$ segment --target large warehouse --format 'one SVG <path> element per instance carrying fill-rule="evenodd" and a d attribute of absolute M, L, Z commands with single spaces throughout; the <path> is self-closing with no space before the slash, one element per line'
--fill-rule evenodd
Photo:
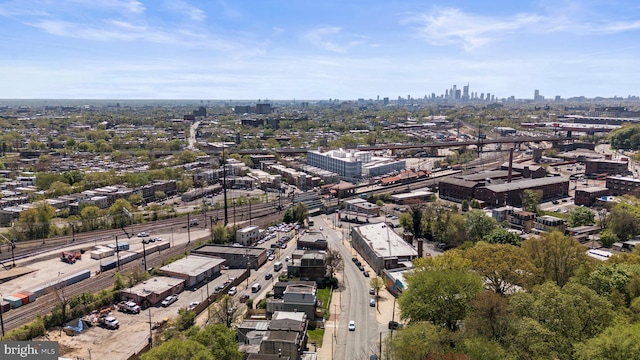
<path fill-rule="evenodd" d="M 352 243 L 354 248 L 374 270 L 377 274 L 381 274 L 383 269 L 391 269 L 411 266 L 409 263 L 414 259 L 418 257 L 418 252 L 409 244 L 384 223 L 375 223 L 352 228 Z"/>

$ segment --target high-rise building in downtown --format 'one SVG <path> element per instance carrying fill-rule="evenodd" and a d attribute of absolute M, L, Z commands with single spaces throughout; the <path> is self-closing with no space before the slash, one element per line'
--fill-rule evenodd
<path fill-rule="evenodd" d="M 449 97 L 449 91 L 447 88 L 445 91 L 445 99 L 448 99 Z"/>
<path fill-rule="evenodd" d="M 484 101 L 485 95 L 484 93 L 481 93 L 480 98 L 481 101 Z"/>
<path fill-rule="evenodd" d="M 539 91 L 537 88 L 535 91 L 534 89 L 534 101 L 538 101 L 540 96 Z"/>
<path fill-rule="evenodd" d="M 455 92 L 455 100 L 461 100 L 461 93 L 462 93 L 460 89 L 457 89 Z"/>
<path fill-rule="evenodd" d="M 488 93 L 486 95 L 486 101 L 491 101 L 491 95 L 492 94 Z"/>
<path fill-rule="evenodd" d="M 462 100 L 467 101 L 470 99 L 469 92 L 469 83 L 465 86 L 463 86 L 463 89 Z"/>

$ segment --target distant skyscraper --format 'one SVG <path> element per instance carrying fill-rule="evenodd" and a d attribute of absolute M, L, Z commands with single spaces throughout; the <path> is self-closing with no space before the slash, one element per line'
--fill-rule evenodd
<path fill-rule="evenodd" d="M 491 101 L 491 95 L 492 94 L 488 93 L 486 95 L 486 101 Z"/>
<path fill-rule="evenodd" d="M 469 83 L 465 86 L 463 86 L 463 91 L 462 100 L 466 100 L 465 101 L 469 100 Z"/>
<path fill-rule="evenodd" d="M 534 101 L 538 101 L 539 99 L 539 90 L 537 89 L 535 90 L 534 91 Z"/>
<path fill-rule="evenodd" d="M 383 105 L 388 105 L 389 103 L 389 97 L 384 97 L 383 100 Z"/>
<path fill-rule="evenodd" d="M 445 99 L 448 99 L 449 97 L 449 91 L 447 88 L 445 91 Z"/>

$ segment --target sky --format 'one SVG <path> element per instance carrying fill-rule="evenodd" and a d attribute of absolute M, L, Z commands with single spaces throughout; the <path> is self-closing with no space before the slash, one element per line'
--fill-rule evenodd
<path fill-rule="evenodd" d="M 500 97 L 532 98 L 535 88 L 546 98 L 579 96 L 596 97 L 640 95 L 640 1 L 634 0 L 498 0 L 398 1 L 376 0 L 0 0 L 0 99 L 49 98 L 62 99 L 205 99 L 340 100 L 408 97 L 420 98 L 432 94 L 441 95 L 455 84 L 459 88 L 469 83 L 471 92 L 495 94 Z"/>

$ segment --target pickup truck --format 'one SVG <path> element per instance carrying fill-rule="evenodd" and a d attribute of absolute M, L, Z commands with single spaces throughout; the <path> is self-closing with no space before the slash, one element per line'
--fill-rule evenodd
<path fill-rule="evenodd" d="M 141 309 L 139 305 L 132 301 L 125 301 L 118 304 L 118 310 L 125 313 L 135 314 L 139 314 Z"/>
<path fill-rule="evenodd" d="M 119 322 L 115 317 L 111 316 L 107 316 L 105 317 L 101 317 L 100 320 L 100 325 L 105 328 L 109 329 L 114 330 L 119 328 Z"/>

